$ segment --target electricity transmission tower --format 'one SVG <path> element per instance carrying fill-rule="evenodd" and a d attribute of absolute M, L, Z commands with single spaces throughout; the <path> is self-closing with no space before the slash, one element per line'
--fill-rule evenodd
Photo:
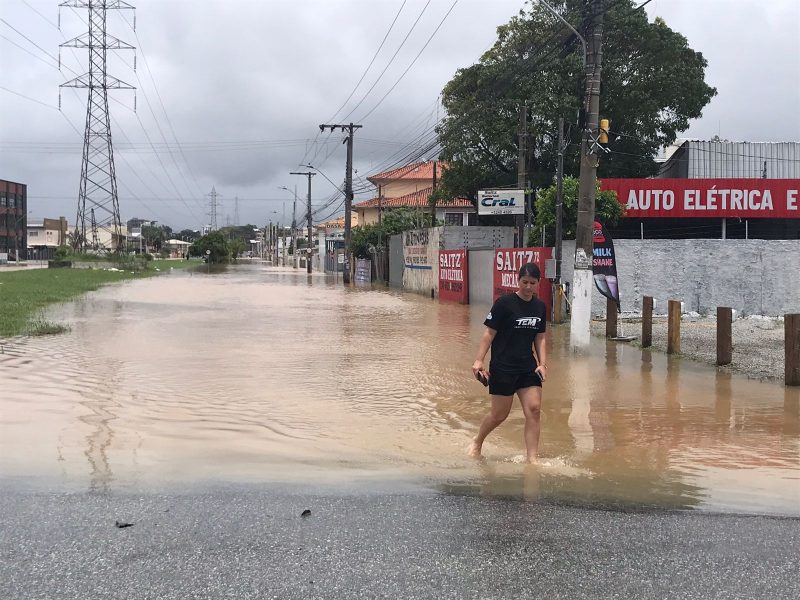
<path fill-rule="evenodd" d="M 67 0 L 59 4 L 59 27 L 61 7 L 88 9 L 88 32 L 63 43 L 60 47 L 89 48 L 89 71 L 59 86 L 88 89 L 87 108 L 76 224 L 72 242 L 75 249 L 86 250 L 97 244 L 99 251 L 121 251 L 125 245 L 125 237 L 122 231 L 114 162 L 108 103 L 108 90 L 136 88 L 107 74 L 107 50 L 136 50 L 133 46 L 106 33 L 107 10 L 134 10 L 133 6 L 121 0 Z M 91 242 L 87 234 L 87 218 L 94 215 L 90 223 Z"/>
<path fill-rule="evenodd" d="M 208 195 L 210 199 L 210 231 L 217 231 L 217 213 L 219 205 L 218 199 L 221 195 L 216 192 L 214 185 L 211 191 Z"/>

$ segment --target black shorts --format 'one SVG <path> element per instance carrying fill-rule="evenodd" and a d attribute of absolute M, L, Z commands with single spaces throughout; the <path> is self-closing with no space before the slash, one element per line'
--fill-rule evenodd
<path fill-rule="evenodd" d="M 535 372 L 531 372 L 520 374 L 515 374 L 505 373 L 501 371 L 491 371 L 489 379 L 489 391 L 491 395 L 511 396 L 519 389 L 530 387 L 541 387 L 542 383 L 541 378 Z"/>

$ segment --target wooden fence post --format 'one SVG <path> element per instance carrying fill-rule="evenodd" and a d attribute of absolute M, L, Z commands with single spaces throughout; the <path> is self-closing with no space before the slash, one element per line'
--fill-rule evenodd
<path fill-rule="evenodd" d="M 790 386 L 800 386 L 800 314 L 787 314 L 785 317 L 785 385 Z"/>
<path fill-rule="evenodd" d="M 652 345 L 652 324 L 653 302 L 653 298 L 649 296 L 644 296 L 642 306 L 642 327 L 641 344 L 644 349 Z"/>
<path fill-rule="evenodd" d="M 731 364 L 732 359 L 732 309 L 729 307 L 717 307 L 717 359 L 716 364 L 719 366 Z"/>
<path fill-rule="evenodd" d="M 617 337 L 617 328 L 618 318 L 617 305 L 615 301 L 607 297 L 606 333 L 606 337 L 609 338 Z"/>
<path fill-rule="evenodd" d="M 667 351 L 668 354 L 680 353 L 680 335 L 681 313 L 681 305 L 680 301 L 674 300 L 669 300 L 668 307 L 668 328 Z"/>

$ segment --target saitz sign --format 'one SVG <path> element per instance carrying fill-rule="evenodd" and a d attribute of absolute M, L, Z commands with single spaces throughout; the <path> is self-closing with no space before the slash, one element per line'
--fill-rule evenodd
<path fill-rule="evenodd" d="M 450 301 L 469 304 L 469 295 L 467 251 L 461 248 L 460 250 L 442 250 L 439 254 L 439 301 Z"/>
<path fill-rule="evenodd" d="M 552 292 L 550 280 L 544 278 L 546 260 L 552 258 L 552 248 L 533 247 L 529 248 L 496 249 L 493 270 L 493 302 L 504 294 L 516 292 L 518 288 L 518 276 L 519 270 L 525 263 L 533 263 L 539 266 L 542 276 L 536 294 L 546 305 L 548 315 L 550 315 L 552 303 Z"/>
<path fill-rule="evenodd" d="M 524 190 L 482 190 L 478 192 L 478 215 L 525 215 L 525 195 Z"/>
<path fill-rule="evenodd" d="M 796 179 L 603 179 L 601 183 L 601 190 L 615 191 L 619 202 L 625 206 L 625 216 L 631 218 L 700 217 L 710 218 L 738 217 L 747 218 L 800 218 L 800 180 Z"/>

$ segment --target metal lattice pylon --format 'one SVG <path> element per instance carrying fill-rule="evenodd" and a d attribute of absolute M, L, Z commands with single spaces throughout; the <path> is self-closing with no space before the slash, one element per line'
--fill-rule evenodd
<path fill-rule="evenodd" d="M 89 71 L 65 83 L 59 87 L 87 88 L 88 94 L 81 174 L 76 222 L 72 243 L 73 247 L 84 251 L 93 247 L 97 250 L 111 252 L 123 250 L 125 246 L 125 236 L 122 230 L 114 162 L 108 103 L 108 89 L 136 89 L 132 86 L 107 74 L 107 50 L 132 50 L 136 48 L 106 33 L 106 10 L 135 10 L 133 6 L 121 0 L 70 0 L 59 3 L 59 7 L 88 8 L 88 32 L 64 43 L 60 47 L 89 48 Z M 90 233 L 92 240 L 87 237 L 87 216 L 94 215 Z"/>

